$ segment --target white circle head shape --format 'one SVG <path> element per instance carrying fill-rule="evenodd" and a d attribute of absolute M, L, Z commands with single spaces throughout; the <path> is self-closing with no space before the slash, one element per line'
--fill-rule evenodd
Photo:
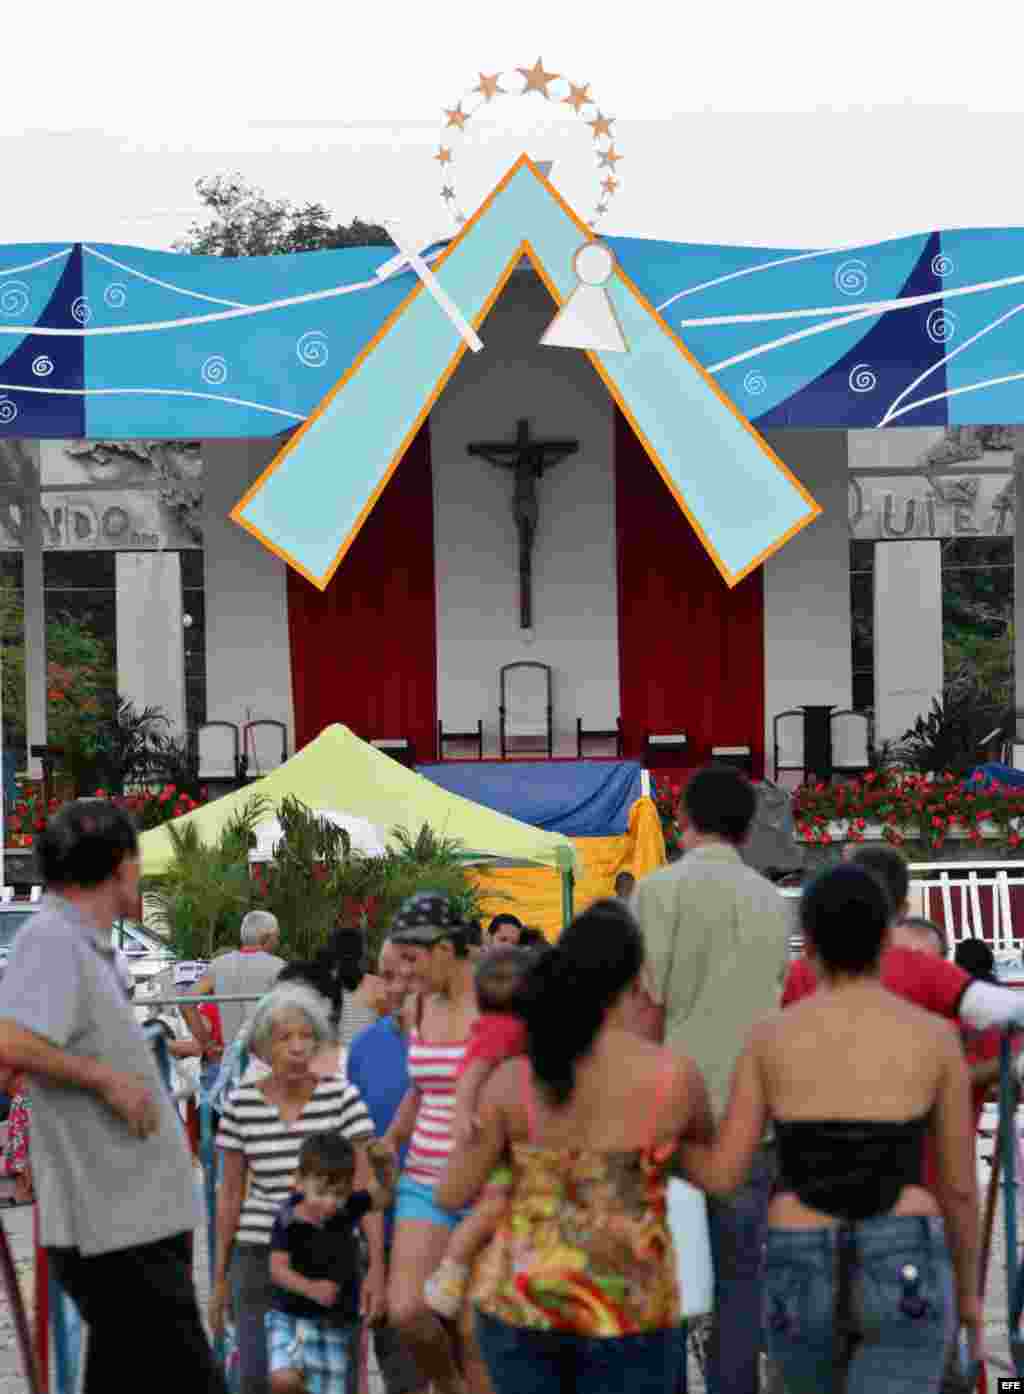
<path fill-rule="evenodd" d="M 588 242 L 578 249 L 574 257 L 573 266 L 578 279 L 582 284 L 599 287 L 605 285 L 614 273 L 616 264 L 614 253 L 607 245 L 599 242 Z"/>

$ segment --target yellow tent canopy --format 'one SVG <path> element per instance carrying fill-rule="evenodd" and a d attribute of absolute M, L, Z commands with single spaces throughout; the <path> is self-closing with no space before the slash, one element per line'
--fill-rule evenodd
<path fill-rule="evenodd" d="M 339 723 L 324 729 L 318 737 L 275 771 L 174 821 L 176 828 L 195 823 L 202 841 L 214 844 L 228 819 L 254 797 L 263 797 L 273 809 L 289 794 L 314 809 L 332 809 L 367 819 L 389 837 L 392 828 L 403 827 L 415 834 L 425 822 L 439 835 L 459 840 L 468 853 L 482 858 L 552 867 L 562 873 L 576 873 L 578 860 L 572 841 L 563 835 L 544 831 L 448 792 L 364 742 Z M 146 875 L 160 874 L 173 860 L 173 846 L 166 825 L 141 834 L 142 873 Z"/>

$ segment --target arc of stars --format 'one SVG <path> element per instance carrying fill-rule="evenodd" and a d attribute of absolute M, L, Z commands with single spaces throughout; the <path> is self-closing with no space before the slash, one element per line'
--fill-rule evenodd
<path fill-rule="evenodd" d="M 464 130 L 466 121 L 469 119 L 470 114 L 462 111 L 462 104 L 460 100 L 455 109 L 445 109 L 445 114 L 448 119 L 446 125 L 448 127 L 455 127 L 460 130 Z"/>
<path fill-rule="evenodd" d="M 442 189 L 441 196 L 444 201 L 451 202 L 455 197 L 455 191 L 451 186 L 445 185 Z"/>
<path fill-rule="evenodd" d="M 599 153 L 599 168 L 609 168 L 614 172 L 616 163 L 620 161 L 623 157 L 617 153 L 613 144 L 606 150 Z"/>
<path fill-rule="evenodd" d="M 452 163 L 452 153 L 449 147 L 441 146 L 434 158 L 437 161 L 443 166 L 444 165 Z"/>
<path fill-rule="evenodd" d="M 610 175 L 602 182 L 601 186 L 609 196 L 613 194 L 619 185 L 619 180 Z"/>
<path fill-rule="evenodd" d="M 557 80 L 561 74 L 546 71 L 543 67 L 542 59 L 539 57 L 533 68 L 517 68 L 518 72 L 525 78 L 526 82 L 523 95 L 533 91 L 539 92 L 547 100 L 551 100 L 547 89 L 549 84 Z"/>

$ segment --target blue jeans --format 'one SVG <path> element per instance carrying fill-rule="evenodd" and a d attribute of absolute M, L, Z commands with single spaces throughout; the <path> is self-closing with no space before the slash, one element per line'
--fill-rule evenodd
<path fill-rule="evenodd" d="M 714 1270 L 714 1316 L 708 1352 L 707 1384 L 710 1394 L 758 1394 L 760 1387 L 760 1368 L 763 1262 L 768 1207 L 778 1170 L 774 1145 L 764 1145 L 757 1150 L 748 1180 L 727 1198 L 708 1197 L 709 1234 Z"/>
<path fill-rule="evenodd" d="M 809 1230 L 769 1230 L 764 1284 L 766 1344 L 780 1371 L 789 1394 L 938 1394 L 956 1319 L 952 1268 L 940 1219 L 884 1216 L 851 1225 Z"/>
<path fill-rule="evenodd" d="M 681 1343 L 676 1329 L 620 1337 L 588 1338 L 560 1332 L 540 1331 L 512 1326 L 477 1310 L 476 1315 L 476 1336 L 496 1394 L 625 1394 L 669 1394 L 677 1388 Z"/>

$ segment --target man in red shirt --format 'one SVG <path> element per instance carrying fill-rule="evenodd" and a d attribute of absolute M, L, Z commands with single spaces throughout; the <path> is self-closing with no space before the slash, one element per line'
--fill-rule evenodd
<path fill-rule="evenodd" d="M 893 904 L 897 907 L 889 946 L 882 955 L 880 976 L 883 985 L 916 1005 L 979 1031 L 1024 1024 L 1024 994 L 972 977 L 956 965 L 938 956 L 932 946 L 933 932 L 902 924 L 908 904 L 909 876 L 904 858 L 891 847 L 860 848 L 850 859 L 877 875 L 887 887 Z M 781 1007 L 786 1007 L 812 994 L 818 986 L 812 962 L 806 956 L 791 963 L 783 989 Z"/>

